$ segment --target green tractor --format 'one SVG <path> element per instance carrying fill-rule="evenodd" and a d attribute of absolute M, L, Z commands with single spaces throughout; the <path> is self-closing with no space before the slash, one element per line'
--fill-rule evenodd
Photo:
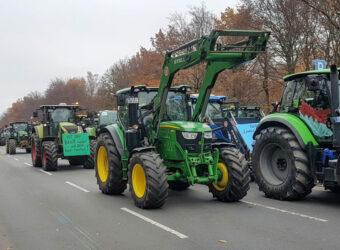
<path fill-rule="evenodd" d="M 272 113 L 261 120 L 254 135 L 255 140 L 252 155 L 252 159 L 255 178 L 260 190 L 264 192 L 267 197 L 284 200 L 291 200 L 300 199 L 311 193 L 313 186 L 318 182 L 328 189 L 338 192 L 340 191 L 340 164 L 338 160 L 340 147 L 339 73 L 340 68 L 336 69 L 335 65 L 332 65 L 331 70 L 319 70 L 304 72 L 286 76 L 284 79 L 287 83 L 280 103 L 277 104 Z"/>
<path fill-rule="evenodd" d="M 12 122 L 8 128 L 7 127 L 6 140 L 6 153 L 11 154 L 16 154 L 16 147 L 21 148 L 26 150 L 26 154 L 31 152 L 29 123 L 25 122 Z"/>
<path fill-rule="evenodd" d="M 103 110 L 98 112 L 95 118 L 93 116 L 92 120 L 93 120 L 92 124 L 85 128 L 85 131 L 90 135 L 96 137 L 97 133 L 103 128 L 111 124 L 113 124 L 117 122 L 117 111 L 115 110 Z"/>
<path fill-rule="evenodd" d="M 208 125 L 202 123 L 210 94 L 219 73 L 226 69 L 231 69 L 255 58 L 257 53 L 264 51 L 269 37 L 269 32 L 253 31 L 223 31 L 213 30 L 209 36 L 205 36 L 166 53 L 162 76 L 159 88 L 151 88 L 144 86 L 135 86 L 116 92 L 118 110 L 117 123 L 104 127 L 99 131 L 95 156 L 95 167 L 97 182 L 101 191 L 106 194 L 121 194 L 126 188 L 128 182 L 132 197 L 137 207 L 144 208 L 160 208 L 165 202 L 168 195 L 168 189 L 183 190 L 193 184 L 203 184 L 208 186 L 211 193 L 220 201 L 236 201 L 242 199 L 248 191 L 250 179 L 248 166 L 244 156 L 233 144 L 224 142 L 212 143 L 212 130 Z M 189 86 L 184 86 L 171 87 L 175 75 L 179 70 L 188 68 L 201 62 L 206 63 L 206 72 L 194 111 L 190 105 Z M 234 44 L 224 45 L 218 42 L 223 42 L 226 36 L 234 38 L 246 37 L 246 39 Z"/>
<path fill-rule="evenodd" d="M 42 111 L 42 121 L 40 125 L 34 126 L 32 133 L 32 141 L 31 139 L 32 150 L 31 154 L 33 166 L 36 167 L 41 167 L 47 171 L 53 171 L 57 169 L 58 158 L 67 159 L 71 165 L 82 165 L 87 169 L 94 168 L 94 158 L 95 138 L 83 132 L 82 127 L 77 125 L 77 113 L 80 109 L 80 105 L 67 105 L 63 103 L 58 105 L 42 105 L 39 110 Z M 38 118 L 38 112 L 34 112 L 33 116 Z"/>

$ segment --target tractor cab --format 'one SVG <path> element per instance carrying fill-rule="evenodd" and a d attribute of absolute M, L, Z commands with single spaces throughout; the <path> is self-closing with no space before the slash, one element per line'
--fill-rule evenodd
<path fill-rule="evenodd" d="M 43 127 L 43 137 L 57 137 L 61 138 L 60 135 L 62 133 L 78 133 L 81 128 L 77 124 L 79 119 L 77 116 L 77 114 L 81 109 L 79 105 L 69 105 L 62 103 L 58 105 L 43 105 L 38 109 L 42 111 L 42 121 L 41 123 Z M 34 111 L 33 116 L 38 117 L 38 113 Z M 61 144 L 61 140 L 59 140 L 59 144 Z"/>
<path fill-rule="evenodd" d="M 330 69 L 308 71 L 286 76 L 284 79 L 287 83 L 281 101 L 276 106 L 273 113 L 263 118 L 259 124 L 254 135 L 255 142 L 252 156 L 255 175 L 259 188 L 265 192 L 266 196 L 279 199 L 301 199 L 310 193 L 314 184 L 318 182 L 328 189 L 336 192 L 340 192 L 340 166 L 339 162 L 340 148 L 340 123 L 339 92 L 340 86 L 339 69 L 333 64 Z"/>
<path fill-rule="evenodd" d="M 153 114 L 152 105 L 153 101 L 158 92 L 158 88 L 154 87 L 149 87 L 142 85 L 124 89 L 117 92 L 117 104 L 118 108 L 117 113 L 117 119 L 118 123 L 126 133 L 127 139 L 127 145 L 130 150 L 137 147 L 146 146 L 150 145 L 152 142 L 152 138 L 155 136 L 152 129 L 152 112 Z M 169 128 L 172 126 L 177 126 L 173 123 L 179 123 L 182 121 L 188 121 L 191 117 L 191 108 L 188 102 L 189 98 L 186 92 L 190 91 L 190 87 L 185 85 L 171 88 L 168 94 L 165 111 L 161 119 L 162 123 L 161 128 Z"/>

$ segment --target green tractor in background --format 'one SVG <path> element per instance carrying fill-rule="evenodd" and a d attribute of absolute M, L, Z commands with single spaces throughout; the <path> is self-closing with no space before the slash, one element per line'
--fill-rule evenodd
<path fill-rule="evenodd" d="M 182 190 L 193 184 L 203 184 L 208 186 L 214 197 L 221 201 L 236 201 L 242 199 L 248 191 L 250 179 L 248 166 L 244 156 L 233 144 L 224 142 L 212 143 L 212 131 L 210 127 L 202 122 L 212 89 L 219 73 L 226 69 L 234 68 L 255 58 L 257 53 L 264 51 L 269 37 L 269 32 L 253 31 L 223 31 L 213 30 L 209 36 L 205 36 L 166 53 L 162 76 L 159 88 L 151 88 L 144 86 L 135 86 L 116 92 L 118 111 L 117 123 L 107 126 L 98 131 L 95 166 L 97 181 L 100 190 L 106 194 L 120 194 L 126 189 L 128 181 L 131 194 L 136 206 L 142 208 L 158 208 L 164 204 L 168 195 L 168 188 Z M 179 70 L 188 68 L 199 63 L 206 63 L 206 72 L 193 114 L 189 95 L 190 87 L 186 86 L 171 87 L 175 75 Z M 234 44 L 221 44 L 227 38 L 247 38 Z"/>
<path fill-rule="evenodd" d="M 340 163 L 338 159 L 340 147 L 339 73 L 334 64 L 330 70 L 319 70 L 304 72 L 286 76 L 284 79 L 287 83 L 281 101 L 274 109 L 273 113 L 263 118 L 259 124 L 254 135 L 254 148 L 252 153 L 253 169 L 255 173 L 255 180 L 267 197 L 286 200 L 301 199 L 310 193 L 317 182 L 321 183 L 325 188 L 336 192 L 340 192 Z"/>
<path fill-rule="evenodd" d="M 34 167 L 41 167 L 47 171 L 53 171 L 57 169 L 58 162 L 58 158 L 67 159 L 71 165 L 82 165 L 87 169 L 94 168 L 94 158 L 95 138 L 83 132 L 82 127 L 77 125 L 78 120 L 77 113 L 80 109 L 80 105 L 67 105 L 62 103 L 58 105 L 44 105 L 40 107 L 42 114 L 42 122 L 33 128 L 31 141 L 32 147 L 31 158 L 32 156 L 32 163 Z M 38 112 L 34 112 L 33 116 L 38 118 Z"/>
<path fill-rule="evenodd" d="M 96 137 L 99 131 L 106 126 L 113 124 L 117 122 L 117 111 L 115 110 L 101 110 L 103 111 L 99 111 L 96 116 L 90 115 L 94 118 L 91 119 L 94 121 L 92 124 L 85 128 L 85 131 L 90 135 L 94 137 Z"/>
<path fill-rule="evenodd" d="M 7 129 L 6 136 L 5 134 L 6 140 L 6 153 L 11 154 L 16 154 L 16 147 L 21 148 L 26 150 L 26 154 L 31 152 L 30 137 L 30 124 L 26 122 L 11 122 L 9 127 Z"/>

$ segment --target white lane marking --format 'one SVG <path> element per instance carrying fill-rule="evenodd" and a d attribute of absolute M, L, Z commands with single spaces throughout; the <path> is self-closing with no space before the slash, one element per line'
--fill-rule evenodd
<path fill-rule="evenodd" d="M 32 164 L 24 162 L 26 163 L 23 164 L 30 166 L 32 166 Z"/>
<path fill-rule="evenodd" d="M 77 185 L 71 182 L 67 181 L 64 183 L 66 183 L 82 191 L 87 193 L 90 192 L 90 191 Z"/>
<path fill-rule="evenodd" d="M 175 230 L 168 227 L 153 220 L 142 215 L 127 208 L 124 207 L 120 209 L 131 214 L 147 222 L 164 230 L 173 234 L 182 239 L 188 238 L 189 237 Z"/>
<path fill-rule="evenodd" d="M 54 175 L 53 174 L 48 172 L 41 169 L 38 170 L 41 171 L 41 172 L 46 174 L 50 176 Z"/>
<path fill-rule="evenodd" d="M 14 160 L 19 161 L 19 159 L 15 158 L 13 158 Z"/>
<path fill-rule="evenodd" d="M 304 214 L 295 212 L 282 209 L 276 208 L 274 207 L 261 204 L 243 200 L 241 202 L 252 205 L 266 208 L 272 210 L 297 216 L 313 220 L 321 222 L 328 222 L 328 220 L 311 216 Z"/>

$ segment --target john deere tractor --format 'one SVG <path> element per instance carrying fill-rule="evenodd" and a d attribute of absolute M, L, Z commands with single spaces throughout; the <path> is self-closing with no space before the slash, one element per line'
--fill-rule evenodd
<path fill-rule="evenodd" d="M 198 184 L 208 185 L 214 197 L 221 201 L 237 201 L 245 196 L 249 187 L 250 178 L 247 163 L 244 156 L 233 144 L 224 142 L 218 143 L 212 143 L 212 131 L 210 127 L 202 122 L 210 94 L 219 73 L 226 69 L 230 69 L 253 59 L 257 53 L 264 51 L 269 36 L 269 32 L 251 31 L 223 31 L 213 30 L 209 36 L 205 36 L 166 53 L 163 68 L 163 72 L 159 88 L 151 88 L 144 86 L 136 86 L 121 90 L 116 93 L 118 109 L 118 123 L 101 128 L 97 142 L 95 166 L 98 186 L 104 194 L 120 194 L 125 190 L 128 182 L 132 197 L 137 207 L 144 208 L 158 208 L 164 204 L 168 195 L 168 188 L 182 190 L 191 185 Z M 175 75 L 179 70 L 188 68 L 201 62 L 206 63 L 206 72 L 193 114 L 189 101 L 190 97 L 186 94 L 191 90 L 188 86 L 171 87 Z M 241 38 L 247 38 L 234 44 L 220 44 L 227 38 Z"/>
<path fill-rule="evenodd" d="M 42 105 L 39 110 L 42 112 L 42 122 L 33 128 L 32 137 L 32 152 L 31 152 L 33 167 L 41 167 L 47 171 L 53 171 L 57 169 L 58 158 L 67 159 L 71 165 L 82 165 L 86 168 L 94 168 L 94 158 L 95 138 L 90 136 L 86 133 L 84 133 L 82 127 L 77 125 L 77 113 L 80 109 L 80 105 L 67 105 L 63 103 L 58 105 Z M 38 118 L 38 112 L 34 112 L 33 116 Z"/>
<path fill-rule="evenodd" d="M 6 137 L 6 152 L 9 154 L 16 154 L 16 149 L 17 147 L 26 149 L 27 154 L 31 152 L 29 124 L 26 122 L 12 122 L 8 128 L 7 130 Z"/>
<path fill-rule="evenodd" d="M 267 197 L 287 200 L 300 199 L 311 193 L 313 186 L 318 182 L 328 189 L 338 192 L 340 191 L 340 164 L 339 160 L 340 142 L 339 74 L 334 64 L 330 70 L 309 71 L 286 76 L 284 79 L 287 83 L 281 101 L 275 108 L 273 113 L 263 118 L 259 124 L 254 135 L 253 164 L 256 182 Z"/>

